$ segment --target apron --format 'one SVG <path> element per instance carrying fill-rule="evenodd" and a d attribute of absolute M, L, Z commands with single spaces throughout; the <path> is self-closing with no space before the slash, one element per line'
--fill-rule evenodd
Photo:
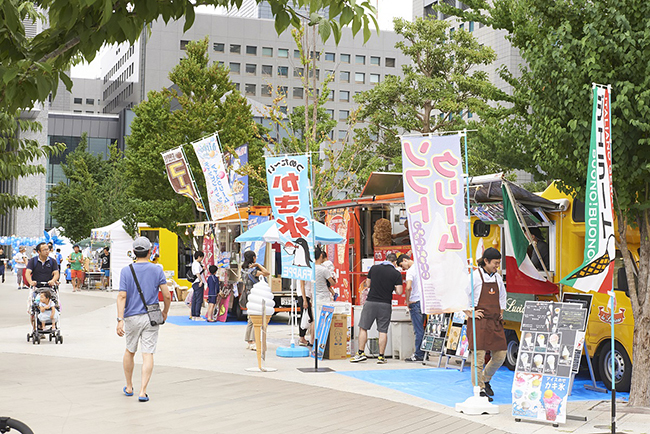
<path fill-rule="evenodd" d="M 483 278 L 483 271 L 479 269 L 479 273 L 482 281 L 481 293 L 476 309 L 483 309 L 484 317 L 481 319 L 476 319 L 476 349 L 473 345 L 472 320 L 468 316 L 467 325 L 467 334 L 470 349 L 498 351 L 507 349 L 507 343 L 505 338 L 505 334 L 502 322 L 499 318 L 501 313 L 499 298 L 499 287 L 497 282 L 486 283 Z"/>

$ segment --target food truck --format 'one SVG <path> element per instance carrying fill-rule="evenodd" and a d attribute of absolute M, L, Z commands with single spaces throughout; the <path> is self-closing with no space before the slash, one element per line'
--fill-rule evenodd
<path fill-rule="evenodd" d="M 370 266 L 376 262 L 383 260 L 388 252 L 410 253 L 401 173 L 372 173 L 359 198 L 331 202 L 315 211 L 323 213 L 326 225 L 346 237 L 345 245 L 328 246 L 328 255 L 335 265 L 338 276 L 336 288 L 343 300 L 357 305 L 362 304 L 365 277 Z M 557 293 L 537 295 L 528 293 L 527 288 L 508 285 L 503 238 L 503 210 L 500 174 L 469 178 L 472 250 L 467 253 L 474 266 L 485 248 L 494 247 L 500 250 L 504 256 L 501 270 L 508 293 L 508 306 L 504 316 L 508 349 L 506 365 L 514 370 L 518 349 L 521 314 L 526 300 L 561 300 L 562 293 L 581 292 L 559 284 Z M 527 226 L 539 228 L 549 246 L 548 273 L 551 281 L 555 283 L 582 264 L 584 257 L 584 203 L 561 192 L 553 182 L 543 193 L 535 194 L 510 183 L 514 198 Z M 634 323 L 621 251 L 617 251 L 614 274 L 614 287 L 617 303 L 614 319 L 616 324 L 615 337 L 615 374 L 618 390 L 628 390 L 631 377 L 632 344 Z M 596 373 L 611 388 L 610 343 L 610 311 L 608 305 L 609 297 L 605 294 L 593 293 L 585 343 L 589 355 L 592 359 Z M 375 226 L 381 218 L 389 221 L 392 239 L 389 245 L 376 245 Z M 638 262 L 639 232 L 632 228 L 627 229 L 628 254 Z M 393 295 L 393 306 L 405 305 L 404 296 Z"/>

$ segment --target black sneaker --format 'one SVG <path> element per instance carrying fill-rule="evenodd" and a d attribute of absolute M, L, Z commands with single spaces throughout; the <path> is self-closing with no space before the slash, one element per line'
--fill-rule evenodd
<path fill-rule="evenodd" d="M 491 397 L 494 396 L 494 393 L 491 387 L 489 381 L 488 383 L 486 380 L 484 389 L 487 395 Z"/>
<path fill-rule="evenodd" d="M 405 359 L 405 362 L 421 362 L 424 360 L 421 358 L 419 358 L 414 354 L 408 358 Z"/>
<path fill-rule="evenodd" d="M 487 397 L 488 401 L 491 402 L 493 401 L 493 398 L 487 395 L 488 394 L 484 391 L 486 390 L 481 390 L 480 392 L 480 396 L 483 397 Z"/>

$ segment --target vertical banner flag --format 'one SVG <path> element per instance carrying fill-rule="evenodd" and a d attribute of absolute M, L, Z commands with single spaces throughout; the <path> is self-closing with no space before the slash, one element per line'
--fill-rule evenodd
<path fill-rule="evenodd" d="M 169 181 L 172 187 L 176 193 L 188 197 L 193 200 L 198 211 L 202 212 L 206 212 L 203 206 L 200 195 L 196 189 L 192 178 L 188 162 L 186 160 L 181 147 L 180 147 L 161 153 L 164 160 Z"/>
<path fill-rule="evenodd" d="M 248 163 L 248 145 L 246 144 L 235 149 L 235 155 L 228 155 L 228 168 L 229 182 L 231 187 L 237 204 L 246 203 L 249 201 L 249 182 L 248 175 L 241 175 L 236 171 Z"/>
<path fill-rule="evenodd" d="M 408 217 L 408 222 L 415 265 L 417 266 L 422 290 L 423 314 L 433 314 L 453 312 L 467 309 L 469 301 L 466 292 L 469 282 L 467 266 L 466 235 L 466 224 L 464 220 L 462 161 L 460 150 L 460 135 L 434 137 L 402 137 L 402 150 L 404 194 Z"/>
<path fill-rule="evenodd" d="M 585 207 L 585 247 L 583 264 L 561 280 L 561 283 L 583 291 L 594 291 L 605 293 L 612 290 L 615 254 L 615 243 L 613 210 L 611 154 L 611 128 L 610 97 L 608 88 L 595 87 L 593 91 L 593 112 L 588 167 Z"/>
<path fill-rule="evenodd" d="M 247 252 L 245 251 L 251 250 L 254 252 L 260 263 L 264 262 L 266 251 L 266 242 L 262 240 L 260 241 L 248 242 L 242 243 L 242 252 Z M 265 222 L 269 220 L 268 216 L 248 215 L 248 230 L 253 228 L 260 224 Z"/>
<path fill-rule="evenodd" d="M 517 204 L 513 204 L 510 199 L 505 181 L 502 181 L 502 192 L 504 212 L 504 230 L 506 263 L 508 286 L 508 290 L 514 293 L 541 294 L 550 294 L 558 292 L 558 288 L 554 283 L 547 281 L 546 277 L 541 274 L 533 264 L 531 259 L 527 253 L 529 242 L 525 235 L 517 218 L 515 208 Z"/>
<path fill-rule="evenodd" d="M 341 208 L 328 211 L 325 222 L 326 227 L 327 226 L 345 239 L 342 243 L 326 245 L 328 257 L 333 263 L 336 273 L 337 284 L 333 287 L 340 297 L 336 300 L 350 303 L 352 301 L 351 290 L 351 280 L 348 251 L 349 249 L 349 239 L 348 234 L 350 218 L 350 213 L 349 208 Z"/>
<path fill-rule="evenodd" d="M 232 191 L 230 187 L 221 152 L 216 134 L 193 143 L 193 147 L 200 163 L 205 177 L 210 207 L 211 220 L 219 220 L 227 216 L 237 212 Z"/>
<path fill-rule="evenodd" d="M 308 172 L 309 165 L 307 156 L 298 156 L 270 157 L 266 159 L 267 182 L 272 210 L 275 217 L 282 247 L 281 256 L 282 268 L 281 277 L 309 281 L 313 281 L 315 277 L 315 269 L 313 261 L 314 238 Z"/>

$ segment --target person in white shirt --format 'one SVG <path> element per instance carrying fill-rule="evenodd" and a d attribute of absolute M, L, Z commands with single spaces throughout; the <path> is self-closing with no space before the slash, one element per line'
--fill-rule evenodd
<path fill-rule="evenodd" d="M 503 314 L 505 310 L 507 301 L 507 295 L 501 275 L 497 272 L 500 265 L 501 255 L 496 248 L 487 248 L 478 262 L 479 267 L 473 272 L 473 279 L 474 299 L 472 300 L 471 283 L 467 289 L 468 299 L 471 309 L 465 312 L 468 318 L 467 323 L 467 334 L 470 349 L 476 352 L 477 366 L 472 366 L 472 381 L 474 385 L 481 388 L 480 396 L 485 396 L 492 402 L 494 393 L 489 382 L 496 371 L 503 365 L 507 352 L 507 345 L 503 323 Z M 476 322 L 476 342 L 473 341 L 472 309 L 474 313 Z M 484 366 L 485 355 L 488 350 L 491 354 L 491 360 Z M 474 371 L 477 367 L 478 373 L 476 377 Z M 473 362 L 473 354 L 468 357 Z M 478 384 L 474 384 L 477 377 Z"/>
<path fill-rule="evenodd" d="M 410 357 L 405 359 L 406 362 L 414 362 L 423 361 L 424 357 L 424 352 L 421 348 L 421 344 L 424 336 L 424 325 L 426 321 L 426 315 L 423 315 L 421 309 L 421 297 L 420 280 L 418 274 L 418 268 L 412 259 L 407 254 L 401 254 L 397 260 L 397 265 L 401 268 L 406 271 L 406 288 L 405 293 L 411 319 L 415 336 L 415 353 Z"/>
<path fill-rule="evenodd" d="M 13 259 L 15 263 L 15 269 L 17 280 L 18 290 L 25 288 L 23 281 L 24 274 L 23 274 L 27 264 L 28 259 L 25 253 L 26 247 L 20 245 L 19 252 L 14 255 Z"/>

